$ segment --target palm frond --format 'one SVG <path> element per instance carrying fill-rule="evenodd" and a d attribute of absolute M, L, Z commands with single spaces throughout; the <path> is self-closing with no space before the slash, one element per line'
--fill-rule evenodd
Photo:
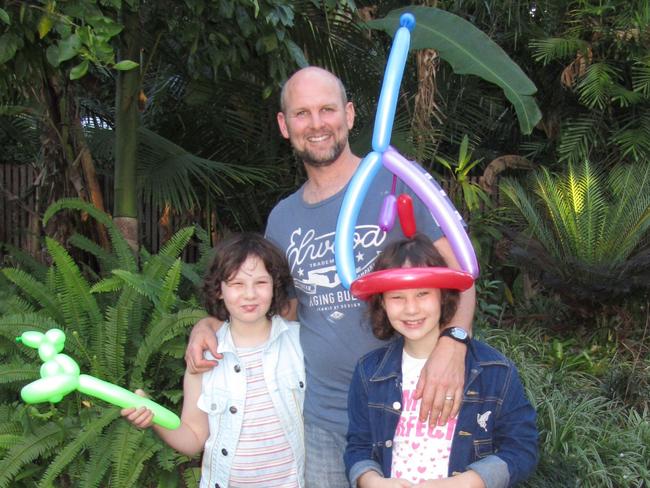
<path fill-rule="evenodd" d="M 144 198 L 162 207 L 167 204 L 178 210 L 189 210 L 200 203 L 196 188 L 202 186 L 216 198 L 221 198 L 225 193 L 225 189 L 235 184 L 267 184 L 269 171 L 262 167 L 236 165 L 211 160 L 193 155 L 173 142 L 147 129 L 141 128 L 139 132 L 140 141 L 138 155 L 139 162 L 138 175 Z"/>
<path fill-rule="evenodd" d="M 650 58 L 642 61 L 639 61 L 633 65 L 631 70 L 632 86 L 634 91 L 639 93 L 646 98 L 650 98 Z"/>
<path fill-rule="evenodd" d="M 590 65 L 586 70 L 585 75 L 581 78 L 576 87 L 579 96 L 580 102 L 591 109 L 597 108 L 602 110 L 607 106 L 609 102 L 620 74 L 616 68 L 605 62 L 598 62 Z M 622 91 L 619 89 L 617 94 L 621 95 Z"/>
<path fill-rule="evenodd" d="M 566 161 L 570 163 L 578 163 L 589 158 L 590 154 L 601 145 L 600 125 L 600 121 L 596 114 L 586 114 L 584 115 L 569 119 L 563 125 L 559 144 L 557 149 L 560 161 Z"/>
<path fill-rule="evenodd" d="M 548 38 L 531 41 L 529 45 L 533 51 L 533 59 L 546 65 L 553 61 L 560 59 L 564 59 L 575 56 L 578 52 L 586 53 L 589 46 L 588 43 L 583 40 L 575 38 Z"/>

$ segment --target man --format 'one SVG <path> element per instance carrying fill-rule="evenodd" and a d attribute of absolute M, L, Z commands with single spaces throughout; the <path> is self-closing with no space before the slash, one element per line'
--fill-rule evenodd
<path fill-rule="evenodd" d="M 315 66 L 297 71 L 284 85 L 281 96 L 281 112 L 276 115 L 280 130 L 304 164 L 308 179 L 298 191 L 279 203 L 272 211 L 267 224 L 266 236 L 286 252 L 294 279 L 296 296 L 287 315 L 300 321 L 307 376 L 307 386 L 305 403 L 306 483 L 308 488 L 318 487 L 335 488 L 348 486 L 342 458 L 347 427 L 347 392 L 355 364 L 361 356 L 381 345 L 372 335 L 363 304 L 342 287 L 336 272 L 333 248 L 336 222 L 346 187 L 361 160 L 351 152 L 347 137 L 356 117 L 353 104 L 348 102 L 341 81 L 330 72 Z M 422 421 L 446 423 L 448 417 L 457 413 L 461 405 L 466 345 L 450 337 L 442 337 L 422 373 L 417 392 L 423 394 L 420 415 Z M 362 205 L 356 228 L 354 249 L 356 265 L 364 272 L 371 269 L 373 261 L 390 239 L 403 237 L 398 224 L 389 234 L 380 230 L 377 223 L 382 198 L 391 189 L 392 175 L 383 168 L 373 182 L 366 202 Z M 203 359 L 203 350 L 210 349 L 217 358 L 214 332 L 221 324 L 208 317 L 196 324 L 185 356 L 190 370 L 201 371 L 214 366 L 216 362 Z M 425 207 L 415 198 L 417 230 L 428 234 L 451 268 L 460 268 L 453 252 Z M 473 287 L 461 295 L 458 311 L 450 323 L 469 332 L 474 312 L 475 292 Z"/>

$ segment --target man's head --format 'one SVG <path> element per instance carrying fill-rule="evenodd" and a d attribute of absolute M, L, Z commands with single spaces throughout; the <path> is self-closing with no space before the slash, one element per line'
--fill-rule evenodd
<path fill-rule="evenodd" d="M 354 108 L 351 102 L 348 102 L 342 82 L 336 76 L 323 68 L 309 67 L 300 70 L 287 80 L 281 92 L 281 112 L 278 113 L 277 118 L 282 135 L 290 141 L 297 156 L 307 165 L 314 167 L 323 167 L 334 163 L 348 147 L 348 134 L 354 123 Z"/>

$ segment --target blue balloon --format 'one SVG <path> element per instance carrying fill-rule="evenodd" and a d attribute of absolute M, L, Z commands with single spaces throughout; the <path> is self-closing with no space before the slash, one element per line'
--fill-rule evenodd
<path fill-rule="evenodd" d="M 399 91 L 410 44 L 410 30 L 408 27 L 400 27 L 396 32 L 385 71 L 384 78 L 377 108 L 372 143 L 373 150 L 382 153 L 389 147 Z M 413 24 L 411 30 L 416 22 L 412 15 L 408 14 L 412 19 Z M 409 23 L 407 18 L 406 23 Z"/>
<path fill-rule="evenodd" d="M 342 284 L 346 289 L 350 288 L 352 282 L 356 277 L 353 245 L 355 228 L 361 205 L 366 196 L 370 185 L 382 165 L 381 154 L 377 152 L 370 152 L 361 162 L 350 181 L 343 200 L 337 222 L 334 247 L 337 272 Z"/>

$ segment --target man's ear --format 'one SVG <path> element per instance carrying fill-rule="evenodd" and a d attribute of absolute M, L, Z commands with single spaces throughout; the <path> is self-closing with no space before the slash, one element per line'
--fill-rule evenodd
<path fill-rule="evenodd" d="M 285 139 L 289 139 L 289 134 L 288 129 L 286 123 L 285 114 L 282 112 L 278 112 L 276 117 L 279 128 L 282 135 Z"/>
<path fill-rule="evenodd" d="M 347 123 L 348 130 L 351 130 L 353 128 L 355 117 L 355 111 L 354 106 L 352 102 L 347 102 L 345 106 L 346 121 Z"/>

